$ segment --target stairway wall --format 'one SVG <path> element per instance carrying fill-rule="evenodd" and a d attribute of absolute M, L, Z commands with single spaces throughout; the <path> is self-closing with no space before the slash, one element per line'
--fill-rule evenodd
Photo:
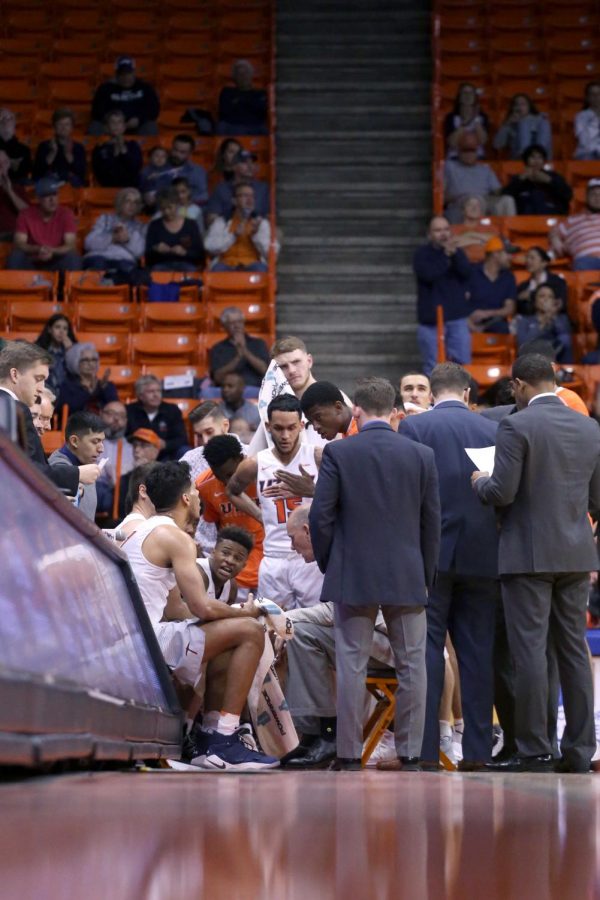
<path fill-rule="evenodd" d="M 277 0 L 277 181 L 278 222 L 283 232 L 283 246 L 278 267 L 278 334 L 295 334 L 303 338 L 316 359 L 315 374 L 351 391 L 356 376 L 379 373 L 395 380 L 402 369 L 417 364 L 414 281 L 411 264 L 413 251 L 423 239 L 431 204 L 430 59 L 430 6 L 394 0 Z"/>

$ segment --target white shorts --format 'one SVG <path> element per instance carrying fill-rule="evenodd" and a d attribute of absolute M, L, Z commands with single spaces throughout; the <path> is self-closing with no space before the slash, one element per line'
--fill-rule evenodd
<path fill-rule="evenodd" d="M 295 552 L 286 557 L 270 557 L 264 556 L 260 564 L 259 573 L 258 593 L 260 597 L 264 597 L 272 600 L 285 610 L 315 606 L 320 600 L 323 581 L 323 576 L 318 567 L 316 562 L 305 563 L 301 556 Z"/>
<path fill-rule="evenodd" d="M 166 663 L 178 680 L 184 684 L 194 687 L 200 677 L 205 643 L 205 634 L 197 619 L 190 619 L 182 621 L 158 623 L 154 628 L 158 643 Z"/>

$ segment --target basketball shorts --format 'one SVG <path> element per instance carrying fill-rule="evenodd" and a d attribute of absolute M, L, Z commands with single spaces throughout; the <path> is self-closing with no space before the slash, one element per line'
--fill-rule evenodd
<path fill-rule="evenodd" d="M 194 687 L 201 675 L 201 668 L 205 643 L 205 634 L 197 619 L 189 619 L 184 621 L 158 623 L 154 628 L 158 643 L 166 663 L 178 680 L 184 684 Z"/>

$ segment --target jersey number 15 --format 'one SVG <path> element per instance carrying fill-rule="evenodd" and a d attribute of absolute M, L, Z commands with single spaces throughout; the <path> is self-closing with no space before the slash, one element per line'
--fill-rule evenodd
<path fill-rule="evenodd" d="M 277 514 L 277 524 L 285 524 L 290 513 L 302 504 L 302 498 L 295 498 L 280 498 L 274 501 Z"/>

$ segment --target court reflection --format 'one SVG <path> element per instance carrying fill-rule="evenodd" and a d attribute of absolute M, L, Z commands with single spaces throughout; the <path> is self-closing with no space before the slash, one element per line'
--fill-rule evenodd
<path fill-rule="evenodd" d="M 116 900 L 200 898 L 246 900 L 311 900 L 317 898 L 396 900 L 488 898 L 543 900 L 553 898 L 585 900 L 600 896 L 599 818 L 600 780 L 590 776 L 500 776 L 314 772 L 249 776 L 167 774 L 102 774 L 41 779 L 0 785 L 0 842 L 2 861 L 2 896 L 13 898 L 110 898 Z"/>

